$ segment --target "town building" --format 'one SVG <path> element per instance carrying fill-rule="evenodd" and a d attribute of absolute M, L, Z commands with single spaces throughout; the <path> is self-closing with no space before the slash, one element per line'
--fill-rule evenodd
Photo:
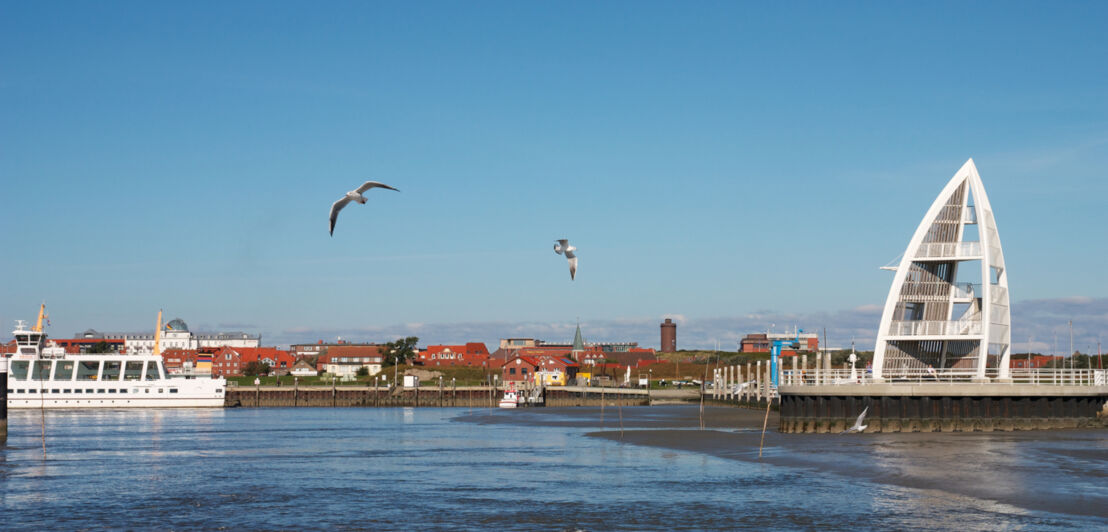
<path fill-rule="evenodd" d="M 568 384 L 575 379 L 580 368 L 578 364 L 570 358 L 547 355 L 537 355 L 535 356 L 516 356 L 506 362 L 501 368 L 501 380 L 508 382 L 526 382 L 544 385 L 563 386 Z"/>
<path fill-rule="evenodd" d="M 375 375 L 381 372 L 384 358 L 383 346 L 377 345 L 345 344 L 328 345 L 316 361 L 316 367 L 317 371 L 346 379 L 355 377 L 359 369 L 364 367 L 369 375 Z"/>
<path fill-rule="evenodd" d="M 294 365 L 290 373 L 292 376 L 300 377 L 317 376 L 319 373 L 313 364 L 306 359 L 299 359 Z"/>
<path fill-rule="evenodd" d="M 532 338 L 509 338 L 500 340 L 498 349 L 489 356 L 493 359 L 503 363 L 518 355 L 533 356 L 537 355 L 568 356 L 581 363 L 591 360 L 595 361 L 600 358 L 606 358 L 613 353 L 636 353 L 641 356 L 648 351 L 652 357 L 655 350 L 639 348 L 637 342 L 585 342 L 581 334 L 580 324 L 577 325 L 573 341 L 569 343 L 561 343 L 549 342 Z"/>
<path fill-rule="evenodd" d="M 161 355 L 166 373 L 170 375 L 177 375 L 192 374 L 196 368 L 199 352 L 192 349 L 178 349 L 177 348 L 164 350 Z"/>
<path fill-rule="evenodd" d="M 246 366 L 252 362 L 258 362 L 269 366 L 271 375 L 287 375 L 296 361 L 288 351 L 270 347 L 222 347 L 212 352 L 212 376 L 242 376 Z"/>
<path fill-rule="evenodd" d="M 430 345 L 416 355 L 415 363 L 424 366 L 458 366 L 489 367 L 490 361 L 490 355 L 485 344 L 480 342 L 470 342 L 462 345 Z"/>
<path fill-rule="evenodd" d="M 785 341 L 781 355 L 786 356 L 796 354 L 798 350 L 791 347 L 795 342 L 799 342 L 799 352 L 819 352 L 819 335 L 814 333 L 806 333 L 799 330 L 792 333 L 776 333 L 772 332 L 747 334 L 740 342 L 740 351 L 744 353 L 770 352 L 775 340 Z"/>
<path fill-rule="evenodd" d="M 255 348 L 260 346 L 260 335 L 252 335 L 242 332 L 192 333 L 184 321 L 178 318 L 167 323 L 163 328 L 160 341 L 161 351 L 172 349 L 199 350 L 206 349 L 214 350 L 223 347 L 234 347 Z M 78 342 L 82 345 L 91 345 L 103 341 L 111 342 L 123 340 L 125 353 L 150 353 L 154 351 L 155 334 L 150 332 L 138 333 L 104 333 L 91 329 L 75 335 L 74 342 Z"/>
<path fill-rule="evenodd" d="M 125 340 L 120 338 L 104 339 L 89 338 L 79 337 L 81 338 L 61 339 L 51 338 L 50 340 L 55 346 L 64 348 L 67 353 L 73 353 L 77 354 L 86 353 L 91 353 L 102 344 L 108 349 L 108 352 L 121 353 L 126 353 Z"/>

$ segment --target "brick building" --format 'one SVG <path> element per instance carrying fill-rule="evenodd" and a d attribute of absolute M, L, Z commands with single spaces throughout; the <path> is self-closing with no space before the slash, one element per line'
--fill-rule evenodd
<path fill-rule="evenodd" d="M 252 362 L 260 362 L 269 366 L 271 375 L 284 375 L 288 374 L 295 362 L 293 356 L 287 351 L 269 347 L 222 347 L 215 350 L 212 357 L 212 375 L 216 377 L 221 376 L 241 376 L 246 366 Z"/>
<path fill-rule="evenodd" d="M 775 340 L 781 340 L 786 344 L 782 349 L 782 356 L 795 355 L 798 350 L 791 347 L 793 343 L 799 340 L 799 352 L 817 352 L 819 348 L 819 341 L 818 334 L 800 332 L 796 333 L 757 333 L 747 334 L 741 341 L 740 345 L 742 353 L 769 352 Z"/>
<path fill-rule="evenodd" d="M 476 342 L 470 342 L 463 345 L 430 345 L 416 355 L 415 364 L 427 366 L 460 366 L 489 367 L 490 355 L 484 343 Z"/>

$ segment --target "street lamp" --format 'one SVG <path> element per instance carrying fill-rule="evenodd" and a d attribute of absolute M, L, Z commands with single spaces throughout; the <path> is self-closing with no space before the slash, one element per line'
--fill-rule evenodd
<path fill-rule="evenodd" d="M 399 365 L 398 361 L 395 356 L 396 351 L 397 350 L 393 349 L 389 351 L 392 356 L 393 354 L 394 370 L 394 382 L 398 382 L 397 379 L 398 365 Z"/>

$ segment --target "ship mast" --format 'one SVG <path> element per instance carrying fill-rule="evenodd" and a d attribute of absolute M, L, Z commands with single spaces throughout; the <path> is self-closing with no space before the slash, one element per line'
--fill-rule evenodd
<path fill-rule="evenodd" d="M 43 302 L 40 307 L 40 311 L 38 315 L 37 322 L 35 326 L 32 330 L 35 332 L 43 332 L 43 324 L 44 320 L 48 320 L 48 316 L 45 311 L 45 303 Z"/>
<path fill-rule="evenodd" d="M 158 314 L 157 321 L 156 330 L 154 338 L 154 342 L 153 353 L 154 356 L 160 356 L 160 339 L 162 327 L 162 310 L 160 309 Z"/>

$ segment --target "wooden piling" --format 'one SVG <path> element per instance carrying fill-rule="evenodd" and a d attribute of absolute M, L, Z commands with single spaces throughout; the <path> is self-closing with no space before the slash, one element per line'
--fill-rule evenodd
<path fill-rule="evenodd" d="M 8 370 L 8 360 L 0 355 L 0 445 L 6 444 L 7 435 L 7 392 Z"/>

